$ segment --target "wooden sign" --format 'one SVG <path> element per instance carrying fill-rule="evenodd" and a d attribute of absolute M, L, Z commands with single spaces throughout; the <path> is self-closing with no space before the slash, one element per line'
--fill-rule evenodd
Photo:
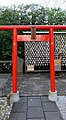
<path fill-rule="evenodd" d="M 55 59 L 54 61 L 55 67 L 55 71 L 61 71 L 61 59 Z"/>
<path fill-rule="evenodd" d="M 34 71 L 34 65 L 27 65 L 27 71 L 29 72 L 30 71 Z"/>

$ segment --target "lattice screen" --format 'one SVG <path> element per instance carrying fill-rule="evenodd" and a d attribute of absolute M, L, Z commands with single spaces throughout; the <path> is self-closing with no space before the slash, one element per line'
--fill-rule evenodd
<path fill-rule="evenodd" d="M 26 67 L 27 65 L 42 66 L 49 66 L 49 42 L 26 42 L 25 45 L 25 59 Z M 55 33 L 54 35 L 55 43 L 55 57 L 58 57 L 59 53 L 61 53 L 62 59 L 62 66 L 66 66 L 66 34 Z"/>
<path fill-rule="evenodd" d="M 55 57 L 58 56 L 59 53 L 61 53 L 61 58 L 62 56 L 61 60 L 62 58 L 62 66 L 66 66 L 66 34 L 55 34 Z"/>

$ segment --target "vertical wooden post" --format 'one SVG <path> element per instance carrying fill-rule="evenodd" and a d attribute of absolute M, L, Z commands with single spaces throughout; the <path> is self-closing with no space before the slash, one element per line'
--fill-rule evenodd
<path fill-rule="evenodd" d="M 31 30 L 31 39 L 36 39 L 36 27 L 32 27 Z"/>
<path fill-rule="evenodd" d="M 50 28 L 50 80 L 51 88 L 51 92 L 55 92 L 55 75 L 54 62 L 54 37 L 53 30 L 54 29 Z"/>
<path fill-rule="evenodd" d="M 17 31 L 14 27 L 12 37 L 12 91 L 13 93 L 17 93 Z"/>

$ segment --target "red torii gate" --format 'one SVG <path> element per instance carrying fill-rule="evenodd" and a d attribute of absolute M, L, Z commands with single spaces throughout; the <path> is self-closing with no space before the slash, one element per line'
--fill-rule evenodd
<path fill-rule="evenodd" d="M 24 26 L 16 25 L 15 26 L 13 25 L 11 26 L 0 26 L 0 30 L 12 30 L 12 101 L 15 102 L 19 100 L 19 94 L 17 90 L 17 42 L 21 41 L 22 42 L 26 42 L 31 41 L 29 42 L 34 41 L 40 41 L 44 42 L 45 41 L 49 41 L 50 45 L 50 85 L 49 98 L 50 100 L 55 101 L 57 100 L 57 91 L 55 89 L 55 77 L 54 62 L 54 35 L 53 31 L 56 30 L 66 30 L 66 26 L 58 25 L 52 26 L 54 25 L 47 26 L 49 25 L 44 26 L 46 25 L 22 25 Z M 37 30 L 47 30 L 49 31 L 49 35 L 36 35 L 36 37 L 33 33 L 32 37 L 29 35 L 17 35 L 17 31 L 20 30 L 31 30 L 31 28 L 35 28 Z"/>

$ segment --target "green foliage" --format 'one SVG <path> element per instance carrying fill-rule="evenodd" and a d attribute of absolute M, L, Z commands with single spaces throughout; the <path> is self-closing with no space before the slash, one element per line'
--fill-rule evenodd
<path fill-rule="evenodd" d="M 52 9 L 52 8 L 48 10 L 48 25 L 63 25 L 64 23 L 65 20 L 66 22 L 66 11 L 61 10 L 60 8 L 56 9 L 57 8 Z"/>
<path fill-rule="evenodd" d="M 6 8 L 2 7 L 0 9 L 0 25 L 28 25 L 32 24 L 39 25 L 64 25 L 62 24 L 66 23 L 66 11 L 61 10 L 63 9 L 57 8 L 58 9 L 54 8 L 44 8 L 44 7 L 37 4 L 25 5 L 21 4 L 23 5 L 19 5 L 18 7 L 14 6 L 10 7 L 11 8 L 5 7 Z M 11 53 L 12 49 L 11 46 L 12 40 L 12 36 L 11 38 L 12 34 L 11 31 L 0 31 L 0 59 L 5 59 L 6 56 L 9 56 L 9 59 L 11 59 Z M 18 56 L 22 57 L 23 59 L 24 57 L 24 43 L 19 43 L 18 46 Z M 17 33 L 22 34 L 23 34 L 23 31 L 20 31 Z M 3 57 L 5 58 L 2 58 Z"/>

